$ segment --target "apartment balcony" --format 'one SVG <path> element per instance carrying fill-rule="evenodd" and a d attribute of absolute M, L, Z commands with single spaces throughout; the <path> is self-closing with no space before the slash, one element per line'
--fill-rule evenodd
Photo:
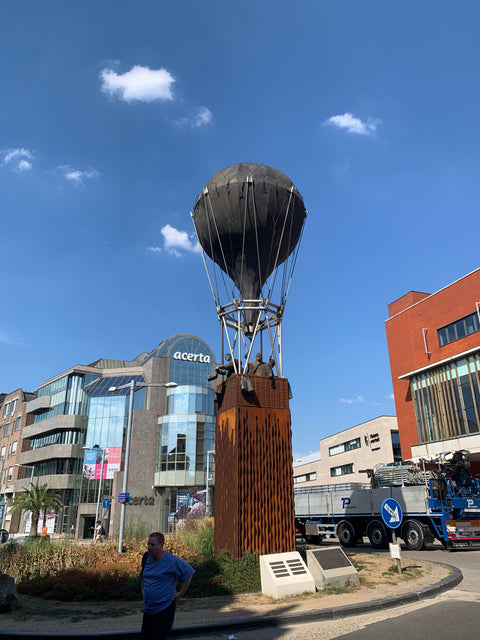
<path fill-rule="evenodd" d="M 86 429 L 87 423 L 87 416 L 69 415 L 58 415 L 24 427 L 22 434 L 22 438 L 25 439 L 44 434 L 61 429 L 67 430 L 78 429 Z"/>
<path fill-rule="evenodd" d="M 44 395 L 46 396 L 41 396 L 30 401 L 26 403 L 26 414 L 34 414 L 40 411 L 43 411 L 50 408 L 51 404 L 51 395 Z"/>
<path fill-rule="evenodd" d="M 27 450 L 20 453 L 18 457 L 19 464 L 26 465 L 34 465 L 37 463 L 53 459 L 78 458 L 83 458 L 83 449 L 82 445 L 76 444 L 53 444 L 39 448 Z"/>
<path fill-rule="evenodd" d="M 54 475 L 46 475 L 38 477 L 34 477 L 34 484 L 39 483 L 40 485 L 47 484 L 50 489 L 58 490 L 71 489 L 75 489 L 76 483 L 78 476 L 74 474 L 56 474 Z M 30 477 L 27 472 L 27 477 L 17 480 L 13 484 L 13 490 L 16 494 L 22 492 L 29 488 L 30 481 Z"/>

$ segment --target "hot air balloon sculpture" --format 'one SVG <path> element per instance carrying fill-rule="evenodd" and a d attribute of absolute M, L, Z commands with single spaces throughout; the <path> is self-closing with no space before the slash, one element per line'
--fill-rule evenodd
<path fill-rule="evenodd" d="M 217 172 L 197 197 L 192 214 L 218 316 L 222 327 L 222 358 L 230 361 L 216 368 L 221 380 L 217 387 L 217 405 L 215 454 L 214 537 L 216 551 L 227 547 L 237 558 L 247 551 L 263 554 L 289 552 L 295 549 L 290 399 L 290 386 L 282 371 L 281 324 L 306 216 L 306 212 L 302 197 L 291 181 L 284 173 L 263 164 L 240 163 Z M 265 341 L 270 354 L 262 354 Z"/>
<path fill-rule="evenodd" d="M 255 339 L 267 332 L 270 342 L 270 357 L 275 360 L 278 374 L 282 376 L 281 324 L 306 215 L 302 197 L 290 179 L 280 171 L 263 164 L 239 163 L 219 171 L 212 177 L 196 199 L 192 216 L 198 239 L 204 253 L 204 262 L 219 319 L 223 327 L 222 336 L 226 338 L 235 373 L 245 372 L 253 358 Z M 246 352 L 245 362 L 242 362 L 242 347 Z M 226 350 L 222 339 L 222 358 Z"/>

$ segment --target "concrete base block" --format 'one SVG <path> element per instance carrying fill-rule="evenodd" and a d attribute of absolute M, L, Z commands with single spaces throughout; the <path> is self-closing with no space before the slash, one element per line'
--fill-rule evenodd
<path fill-rule="evenodd" d="M 314 579 L 298 552 L 285 552 L 285 553 L 262 555 L 260 559 L 261 582 L 263 594 L 273 598 L 278 599 L 307 592 L 313 593 L 316 591 Z"/>
<path fill-rule="evenodd" d="M 314 579 L 316 586 L 320 589 L 324 589 L 327 587 L 343 587 L 349 584 L 359 584 L 359 578 L 358 572 L 344 552 L 340 547 L 329 547 L 324 549 L 307 550 L 307 565 Z"/>

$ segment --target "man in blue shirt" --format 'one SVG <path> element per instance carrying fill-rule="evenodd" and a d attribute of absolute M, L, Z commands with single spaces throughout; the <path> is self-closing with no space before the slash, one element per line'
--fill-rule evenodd
<path fill-rule="evenodd" d="M 143 596 L 143 617 L 141 633 L 142 640 L 165 640 L 172 627 L 175 614 L 176 601 L 180 599 L 186 592 L 193 576 L 194 570 L 188 563 L 169 552 L 164 550 L 164 535 L 158 532 L 150 534 L 148 541 L 148 550 L 142 561 L 142 571 L 141 575 Z M 181 581 L 180 588 L 177 592 L 177 584 L 179 578 Z"/>

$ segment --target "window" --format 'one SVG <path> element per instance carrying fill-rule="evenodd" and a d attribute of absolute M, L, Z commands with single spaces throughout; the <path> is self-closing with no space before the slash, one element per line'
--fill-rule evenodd
<path fill-rule="evenodd" d="M 475 312 L 446 326 L 441 328 L 437 331 L 440 347 L 462 338 L 473 333 L 480 331 L 480 323 L 478 313 Z"/>
<path fill-rule="evenodd" d="M 0 460 L 4 460 L 5 459 L 6 451 L 6 446 L 3 446 L 0 451 Z"/>
<path fill-rule="evenodd" d="M 309 472 L 311 473 L 304 474 L 300 476 L 294 476 L 293 480 L 295 484 L 316 480 L 316 472 Z"/>
<path fill-rule="evenodd" d="M 480 433 L 480 354 L 476 353 L 463 358 L 449 362 L 413 376 L 411 380 L 411 388 L 419 443 L 423 443 Z"/>
<path fill-rule="evenodd" d="M 74 430 L 61 430 L 42 436 L 35 436 L 30 439 L 30 449 L 36 449 L 57 444 L 84 444 L 85 439 L 85 435 L 83 432 Z"/>
<path fill-rule="evenodd" d="M 329 456 L 332 456 L 349 451 L 351 451 L 361 447 L 360 437 L 347 441 L 340 444 L 329 448 Z"/>
<path fill-rule="evenodd" d="M 349 464 L 343 465 L 336 467 L 331 468 L 330 473 L 331 471 L 331 477 L 336 477 L 350 474 L 354 473 L 354 467 L 353 462 Z"/>
<path fill-rule="evenodd" d="M 4 436 L 7 436 L 9 432 L 10 423 L 7 422 L 5 425 L 5 431 Z"/>
<path fill-rule="evenodd" d="M 399 433 L 394 431 L 391 431 L 392 451 L 393 449 L 394 460 L 395 462 L 403 460 L 402 459 L 402 457 L 400 443 Z"/>
<path fill-rule="evenodd" d="M 12 480 L 14 467 L 13 466 L 8 468 L 6 480 L 8 482 Z"/>
<path fill-rule="evenodd" d="M 15 425 L 15 431 L 18 431 L 20 429 L 21 421 L 21 415 L 17 417 Z"/>
<path fill-rule="evenodd" d="M 18 397 L 11 402 L 11 412 L 12 414 L 16 412 L 18 404 Z"/>
<path fill-rule="evenodd" d="M 10 451 L 9 455 L 13 456 L 16 455 L 17 449 L 17 440 L 10 445 Z"/>
<path fill-rule="evenodd" d="M 9 402 L 4 405 L 3 415 L 5 418 L 8 414 L 10 410 L 10 402 Z"/>

